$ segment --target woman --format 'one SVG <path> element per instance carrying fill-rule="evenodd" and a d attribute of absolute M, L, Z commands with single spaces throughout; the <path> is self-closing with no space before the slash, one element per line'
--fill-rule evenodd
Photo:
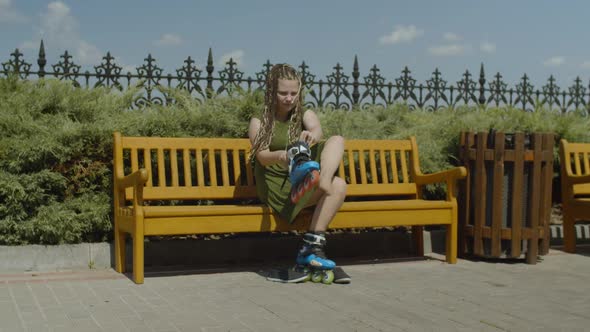
<path fill-rule="evenodd" d="M 266 81 L 265 105 L 262 115 L 251 119 L 248 134 L 252 144 L 251 157 L 254 162 L 257 191 L 261 200 L 268 205 L 285 220 L 291 223 L 303 208 L 316 205 L 309 229 L 303 238 L 304 243 L 297 257 L 297 265 L 321 265 L 330 269 L 335 265 L 333 261 L 326 259 L 323 250 L 325 243 L 325 231 L 344 201 L 346 193 L 346 182 L 335 175 L 343 155 L 344 147 L 344 139 L 340 136 L 333 136 L 325 141 L 322 140 L 323 134 L 319 119 L 312 110 L 302 111 L 302 82 L 296 70 L 287 64 L 279 64 L 272 67 Z M 287 148 L 290 143 L 301 141 L 311 146 L 311 157 L 320 163 L 321 167 L 319 183 L 308 191 L 294 204 L 290 200 L 291 184 L 288 179 L 289 159 Z M 305 279 L 304 272 L 297 268 L 289 271 L 289 275 L 280 277 L 276 281 L 298 282 Z M 336 282 L 350 282 L 350 278 L 339 267 L 334 270 Z"/>

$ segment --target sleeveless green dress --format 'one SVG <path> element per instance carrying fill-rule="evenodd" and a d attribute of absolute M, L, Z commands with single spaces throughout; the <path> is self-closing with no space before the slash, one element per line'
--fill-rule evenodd
<path fill-rule="evenodd" d="M 290 196 L 291 184 L 288 175 L 288 169 L 279 164 L 271 165 L 264 167 L 256 159 L 254 164 L 257 194 L 261 201 L 270 207 L 285 220 L 292 223 L 298 214 L 307 204 L 313 193 L 317 187 L 309 191 L 294 205 L 290 202 Z M 271 140 L 269 148 L 270 151 L 285 150 L 288 144 L 288 135 L 289 121 L 285 122 L 275 121 L 274 135 Z M 323 143 L 322 141 L 311 148 L 312 154 L 312 159 L 319 162 Z"/>

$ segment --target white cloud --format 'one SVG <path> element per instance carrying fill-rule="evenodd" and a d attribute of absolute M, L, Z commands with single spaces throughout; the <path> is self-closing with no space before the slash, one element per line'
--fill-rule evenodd
<path fill-rule="evenodd" d="M 391 44 L 395 44 L 405 42 L 409 42 L 423 35 L 424 31 L 418 29 L 413 25 L 405 26 L 401 25 L 397 25 L 391 33 L 387 35 L 383 36 L 379 38 L 379 43 L 383 45 Z"/>
<path fill-rule="evenodd" d="M 462 55 L 466 53 L 467 47 L 463 45 L 457 44 L 451 44 L 447 45 L 443 45 L 430 47 L 428 50 L 429 53 L 436 56 L 453 56 Z"/>
<path fill-rule="evenodd" d="M 480 50 L 485 53 L 495 53 L 496 49 L 496 45 L 493 43 L 486 41 L 484 41 L 480 43 Z"/>
<path fill-rule="evenodd" d="M 225 67 L 230 58 L 237 64 L 237 66 L 243 65 L 244 61 L 243 61 L 245 54 L 243 50 L 239 49 L 240 50 L 236 50 L 223 54 L 218 62 L 218 66 Z"/>
<path fill-rule="evenodd" d="M 162 35 L 159 40 L 155 41 L 154 40 L 154 45 L 159 46 L 176 46 L 180 45 L 184 42 L 183 41 L 182 37 L 178 36 L 179 35 L 171 34 L 167 33 L 167 34 Z"/>
<path fill-rule="evenodd" d="M 60 1 L 55 1 L 48 4 L 45 11 L 40 14 L 40 20 L 37 25 L 38 29 L 35 36 L 30 40 L 23 41 L 20 46 L 24 49 L 38 49 L 39 45 L 39 40 L 43 39 L 46 47 L 62 54 L 67 50 L 73 57 L 72 61 L 79 65 L 98 65 L 102 60 L 104 53 L 95 45 L 81 38 L 79 31 L 79 22 L 72 14 L 70 8 L 64 3 Z M 120 65 L 118 60 L 116 64 Z"/>
<path fill-rule="evenodd" d="M 590 69 L 590 60 L 585 60 L 587 61 L 584 61 L 581 65 L 582 68 L 585 69 Z"/>
<path fill-rule="evenodd" d="M 561 65 L 565 63 L 565 58 L 562 56 L 555 56 L 548 59 L 543 62 L 543 65 L 547 67 L 556 67 Z"/>
<path fill-rule="evenodd" d="M 79 40 L 77 47 L 77 52 L 75 53 L 78 57 L 80 63 L 91 64 L 96 64 L 100 63 L 103 55 L 99 49 L 95 46 L 83 40 Z"/>
<path fill-rule="evenodd" d="M 450 42 L 456 42 L 462 40 L 462 37 L 454 33 L 448 32 L 444 34 L 443 37 L 444 40 Z"/>
<path fill-rule="evenodd" d="M 30 21 L 27 17 L 18 12 L 16 9 L 12 8 L 12 0 L 0 0 L 0 23 L 24 23 Z"/>
<path fill-rule="evenodd" d="M 39 43 L 36 43 L 32 41 L 24 41 L 17 47 L 21 50 L 27 50 L 31 49 L 34 50 L 38 49 L 39 45 Z"/>

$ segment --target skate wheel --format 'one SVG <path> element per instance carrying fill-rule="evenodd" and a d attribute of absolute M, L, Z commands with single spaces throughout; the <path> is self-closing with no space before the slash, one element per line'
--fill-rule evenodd
<path fill-rule="evenodd" d="M 299 197 L 300 198 L 305 193 L 305 189 L 303 184 L 299 184 L 297 188 L 297 193 Z"/>
<path fill-rule="evenodd" d="M 323 278 L 323 273 L 320 271 L 313 271 L 311 274 L 311 281 L 315 283 L 319 283 L 322 282 Z"/>
<path fill-rule="evenodd" d="M 333 283 L 335 277 L 334 274 L 332 270 L 329 270 L 324 272 L 323 277 L 321 281 L 324 284 L 332 284 L 332 281 Z"/>
<path fill-rule="evenodd" d="M 306 177 L 303 184 L 304 185 L 304 189 L 305 191 L 309 190 L 312 186 L 312 176 L 310 175 Z"/>
<path fill-rule="evenodd" d="M 291 190 L 290 198 L 293 204 L 296 204 L 298 200 L 298 198 L 297 191 L 293 190 L 292 192 Z"/>
<path fill-rule="evenodd" d="M 320 174 L 319 171 L 315 170 L 311 172 L 309 178 L 310 178 L 310 182 L 312 186 L 318 183 L 320 178 Z"/>

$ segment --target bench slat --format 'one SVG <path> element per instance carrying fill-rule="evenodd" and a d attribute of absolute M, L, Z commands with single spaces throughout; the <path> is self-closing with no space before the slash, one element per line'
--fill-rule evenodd
<path fill-rule="evenodd" d="M 365 151 L 361 149 L 361 150 L 358 151 L 360 171 L 361 179 L 361 183 L 363 184 L 367 184 L 366 164 L 365 159 Z"/>
<path fill-rule="evenodd" d="M 204 171 L 202 153 L 201 149 L 197 148 L 196 150 L 195 148 L 195 154 L 196 158 L 195 160 L 197 172 L 197 186 L 204 186 L 205 181 L 204 178 Z"/>
<path fill-rule="evenodd" d="M 170 169 L 172 181 L 172 186 L 178 186 L 179 184 L 179 173 L 177 155 L 177 149 L 172 148 L 174 149 L 170 149 Z"/>
<path fill-rule="evenodd" d="M 184 185 L 188 187 L 192 187 L 192 178 L 190 162 L 190 153 L 189 149 L 183 149 L 182 151 L 183 157 L 184 177 Z"/>

